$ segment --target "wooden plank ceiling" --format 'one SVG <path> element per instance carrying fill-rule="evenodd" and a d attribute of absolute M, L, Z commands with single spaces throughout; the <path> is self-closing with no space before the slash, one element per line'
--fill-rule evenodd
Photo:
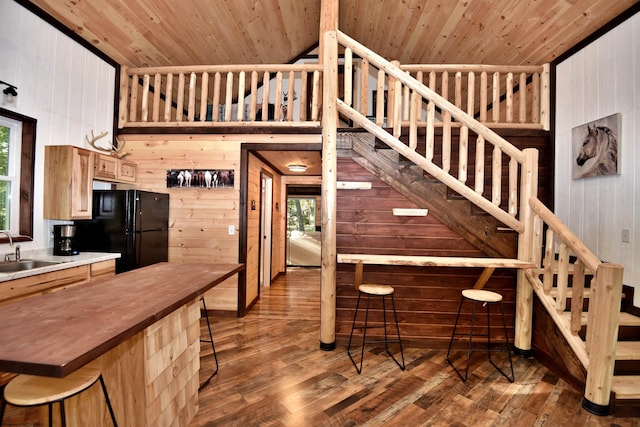
<path fill-rule="evenodd" d="M 131 66 L 194 65 L 266 63 L 287 63 L 304 54 L 317 45 L 321 0 L 30 0 L 36 5 L 119 63 Z M 512 0 L 340 0 L 340 29 L 384 57 L 406 63 L 475 63 L 508 65 L 539 64 L 551 61 L 633 5 L 638 0 L 540 0 L 534 1 Z"/>

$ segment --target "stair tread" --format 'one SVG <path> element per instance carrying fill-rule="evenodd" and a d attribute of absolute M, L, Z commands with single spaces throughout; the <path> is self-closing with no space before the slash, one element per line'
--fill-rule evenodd
<path fill-rule="evenodd" d="M 640 341 L 618 341 L 616 345 L 616 360 L 640 360 Z"/>
<path fill-rule="evenodd" d="M 621 312 L 619 319 L 619 326 L 635 326 L 640 327 L 640 317 L 631 314 L 626 312 Z M 586 326 L 587 322 L 587 312 L 583 312 L 581 316 L 581 324 Z M 561 314 L 561 316 L 568 317 L 567 322 L 572 314 L 567 311 Z"/>
<path fill-rule="evenodd" d="M 612 390 L 616 395 L 616 399 L 640 399 L 640 376 L 630 376 L 626 375 L 624 376 L 614 376 L 612 384 Z"/>
<path fill-rule="evenodd" d="M 621 312 L 620 315 L 620 325 L 623 326 L 640 326 L 640 317 L 626 312 Z"/>

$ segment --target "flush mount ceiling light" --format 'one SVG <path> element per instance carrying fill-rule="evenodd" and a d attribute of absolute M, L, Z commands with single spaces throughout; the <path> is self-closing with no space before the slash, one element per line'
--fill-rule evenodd
<path fill-rule="evenodd" d="M 294 164 L 292 165 L 288 165 L 288 167 L 289 171 L 294 172 L 305 172 L 307 168 L 305 165 Z"/>

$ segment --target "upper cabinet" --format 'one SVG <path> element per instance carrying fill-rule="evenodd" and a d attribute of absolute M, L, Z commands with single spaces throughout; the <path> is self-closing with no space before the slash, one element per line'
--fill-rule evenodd
<path fill-rule="evenodd" d="M 95 169 L 94 178 L 98 180 L 131 183 L 135 182 L 136 176 L 136 164 L 128 161 L 111 156 L 98 153 L 94 153 L 95 157 Z"/>
<path fill-rule="evenodd" d="M 94 179 L 104 181 L 130 183 L 136 182 L 136 164 L 125 160 L 70 145 L 62 145 L 60 146 L 45 146 L 44 218 L 62 220 L 91 219 L 92 215 L 92 188 Z"/>
<path fill-rule="evenodd" d="M 92 219 L 92 184 L 94 172 L 94 157 L 92 151 L 69 145 L 61 146 L 45 146 L 45 152 L 44 207 L 43 205 L 44 218 L 61 220 Z"/>

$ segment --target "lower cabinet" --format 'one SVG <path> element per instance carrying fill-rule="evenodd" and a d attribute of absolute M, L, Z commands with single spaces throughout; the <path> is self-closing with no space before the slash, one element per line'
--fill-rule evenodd
<path fill-rule="evenodd" d="M 92 279 L 115 274 L 115 260 L 109 260 L 83 265 L 46 273 L 34 275 L 22 278 L 4 282 L 0 282 L 0 305 L 18 300 L 35 296 L 88 283 Z"/>

